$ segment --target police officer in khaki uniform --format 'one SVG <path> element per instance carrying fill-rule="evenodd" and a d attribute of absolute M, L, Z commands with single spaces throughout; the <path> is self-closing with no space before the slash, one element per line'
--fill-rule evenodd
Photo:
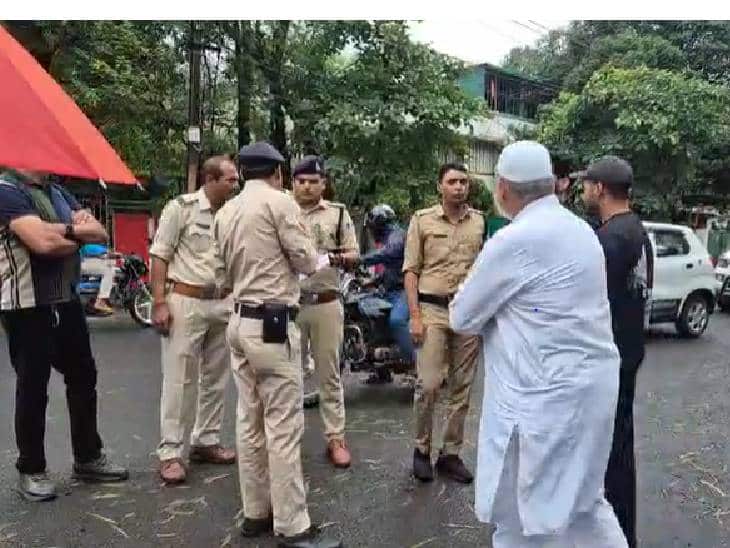
<path fill-rule="evenodd" d="M 266 142 L 242 147 L 239 154 L 240 166 L 246 182 L 243 191 L 219 212 L 214 225 L 215 243 L 225 268 L 225 278 L 232 284 L 234 305 L 227 332 L 233 372 L 238 391 L 237 424 L 237 447 L 244 514 L 243 535 L 251 538 L 274 530 L 281 538 L 279 546 L 297 548 L 328 548 L 341 546 L 341 542 L 324 539 L 311 525 L 307 507 L 300 452 L 301 440 L 304 428 L 302 373 L 299 331 L 295 322 L 299 309 L 299 277 L 313 273 L 327 259 L 318 256 L 303 222 L 300 209 L 292 198 L 282 191 L 282 156 Z"/>
<path fill-rule="evenodd" d="M 218 464 L 232 464 L 235 460 L 235 451 L 220 446 L 220 431 L 223 412 L 224 392 L 229 377 L 225 331 L 232 303 L 225 296 L 222 280 L 222 265 L 215 255 L 212 243 L 212 225 L 215 212 L 230 198 L 238 187 L 238 174 L 235 164 L 223 155 L 207 159 L 202 168 L 203 185 L 197 192 L 180 196 L 165 205 L 151 250 L 152 265 L 153 321 L 162 336 L 162 354 L 161 441 L 157 451 L 160 462 L 160 475 L 167 484 L 182 483 L 186 478 L 186 468 L 182 459 L 185 431 L 192 425 L 190 460 Z M 197 388 L 197 407 L 194 399 Z M 196 420 L 192 426 L 193 412 Z"/>
<path fill-rule="evenodd" d="M 463 442 L 465 419 L 468 411 L 470 394 L 478 357 L 479 337 L 455 334 L 449 327 L 449 303 L 479 254 L 484 239 L 485 225 L 482 213 L 467 206 L 469 182 L 465 167 L 458 164 L 446 164 L 440 168 L 438 188 L 442 198 L 442 204 L 415 213 L 409 225 L 403 266 L 405 287 L 409 304 L 411 333 L 417 348 L 417 371 L 418 377 L 414 399 L 416 434 L 413 467 L 414 476 L 422 481 L 434 480 L 430 455 L 432 438 L 434 408 L 444 376 L 448 375 L 448 406 L 443 448 L 436 463 L 439 473 L 461 483 L 469 483 L 474 479 L 458 455 Z"/>
<path fill-rule="evenodd" d="M 325 430 L 328 457 L 335 467 L 346 468 L 351 464 L 351 456 L 344 439 L 345 427 L 344 393 L 340 377 L 340 349 L 343 339 L 344 311 L 339 290 L 340 276 L 336 267 L 328 267 L 301 281 L 300 310 L 297 321 L 302 337 L 302 354 L 306 365 L 307 348 L 311 353 L 319 383 L 320 411 Z M 322 199 L 326 185 L 322 160 L 316 156 L 306 156 L 293 170 L 293 195 L 302 210 L 304 222 L 320 255 L 330 254 L 338 265 L 351 266 L 357 261 L 359 254 L 355 230 L 349 214 L 344 205 Z"/>

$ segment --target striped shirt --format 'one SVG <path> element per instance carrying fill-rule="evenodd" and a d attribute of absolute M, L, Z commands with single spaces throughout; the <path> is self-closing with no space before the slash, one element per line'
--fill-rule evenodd
<path fill-rule="evenodd" d="M 5 174 L 0 179 L 0 310 L 14 310 L 66 302 L 74 298 L 78 280 L 80 259 L 78 253 L 65 257 L 43 257 L 33 254 L 27 246 L 10 230 L 10 223 L 17 218 L 30 215 L 38 215 L 30 195 L 16 186 Z M 65 189 L 57 185 L 49 185 L 47 189 L 60 223 L 70 223 L 72 212 L 81 208 L 78 203 Z"/>

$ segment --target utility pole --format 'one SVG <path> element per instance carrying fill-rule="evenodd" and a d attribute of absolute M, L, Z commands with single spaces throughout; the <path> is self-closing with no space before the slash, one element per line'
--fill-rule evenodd
<path fill-rule="evenodd" d="M 190 21 L 189 50 L 189 111 L 187 168 L 187 193 L 195 192 L 197 184 L 198 170 L 201 146 L 201 133 L 200 88 L 201 84 L 200 80 L 201 46 L 197 25 L 195 21 Z"/>

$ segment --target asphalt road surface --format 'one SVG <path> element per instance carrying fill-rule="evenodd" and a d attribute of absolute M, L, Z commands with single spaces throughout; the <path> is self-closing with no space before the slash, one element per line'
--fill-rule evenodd
<path fill-rule="evenodd" d="M 52 376 L 46 443 L 50 472 L 62 482 L 61 496 L 53 503 L 27 503 L 16 494 L 15 447 L 12 427 L 14 380 L 4 340 L 0 354 L 0 497 L 0 546 L 79 547 L 218 546 L 276 546 L 271 538 L 253 542 L 239 537 L 240 503 L 236 466 L 193 466 L 187 485 L 166 489 L 157 478 L 154 451 L 159 438 L 159 401 L 160 385 L 159 340 L 153 331 L 140 329 L 124 316 L 92 321 L 92 341 L 99 367 L 100 429 L 109 455 L 131 467 L 131 481 L 117 485 L 83 485 L 70 481 L 71 456 L 63 385 L 57 373 Z M 681 340 L 669 334 L 655 334 L 650 342 L 647 360 L 640 371 L 636 407 L 640 545 L 646 547 L 718 547 L 730 545 L 729 413 L 730 371 L 730 316 L 715 315 L 704 338 L 696 341 Z M 403 385 L 365 386 L 357 376 L 346 380 L 349 444 L 355 457 L 352 469 L 336 472 L 327 464 L 318 410 L 307 410 L 303 455 L 311 517 L 353 547 L 489 547 L 490 529 L 474 520 L 473 489 L 438 480 L 423 487 L 410 478 L 411 442 L 411 392 Z M 482 373 L 472 396 L 464 458 L 471 467 L 475 461 L 475 445 L 482 388 Z M 233 444 L 234 387 L 230 383 L 223 442 Z"/>

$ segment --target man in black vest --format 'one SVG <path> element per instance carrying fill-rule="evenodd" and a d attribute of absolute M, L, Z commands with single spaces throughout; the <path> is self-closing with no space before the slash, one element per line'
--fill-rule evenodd
<path fill-rule="evenodd" d="M 104 227 L 61 186 L 49 184 L 40 173 L 13 171 L 0 174 L 0 317 L 7 336 L 11 362 L 16 374 L 15 430 L 19 456 L 16 466 L 20 473 L 19 492 L 29 500 L 40 501 L 56 498 L 56 484 L 47 476 L 44 448 L 45 416 L 48 400 L 47 389 L 52 366 L 64 376 L 74 457 L 73 477 L 88 481 L 119 481 L 127 479 L 128 471 L 107 461 L 97 429 L 97 371 L 91 351 L 87 324 L 76 290 L 80 270 L 79 245 L 106 242 L 108 237 Z"/>

